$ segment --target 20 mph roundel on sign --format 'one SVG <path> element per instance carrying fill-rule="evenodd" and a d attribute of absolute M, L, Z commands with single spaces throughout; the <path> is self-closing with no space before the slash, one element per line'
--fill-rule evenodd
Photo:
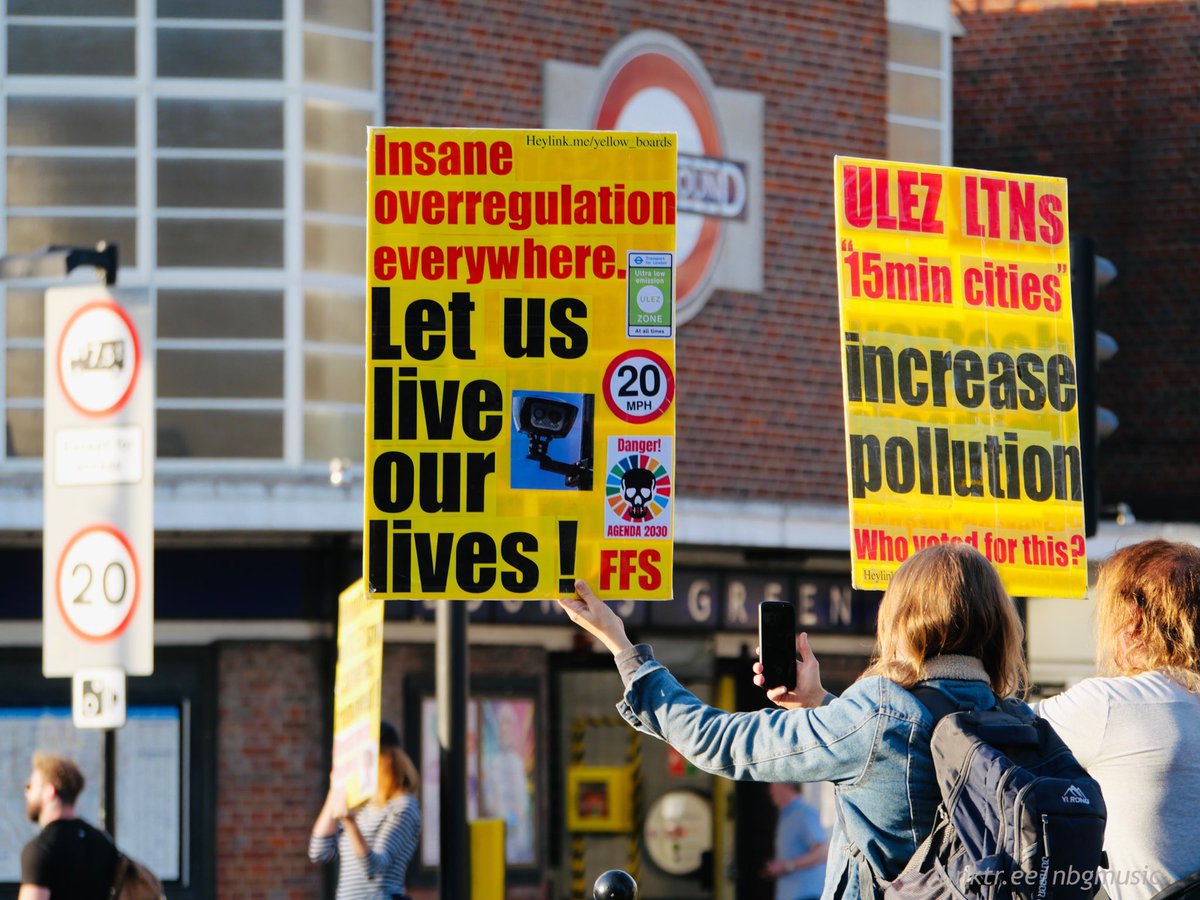
<path fill-rule="evenodd" d="M 137 606 L 140 584 L 139 569 L 134 551 L 127 537 L 115 527 L 104 523 L 83 528 L 73 536 L 64 549 L 58 563 L 55 586 L 59 610 L 66 625 L 77 637 L 90 642 L 108 641 L 120 635 L 130 621 Z"/>
<path fill-rule="evenodd" d="M 665 413 L 673 401 L 675 390 L 674 376 L 669 364 L 659 354 L 643 349 L 633 349 L 615 357 L 606 370 L 603 382 L 604 397 L 609 408 L 622 421 L 637 424 L 653 421 Z"/>

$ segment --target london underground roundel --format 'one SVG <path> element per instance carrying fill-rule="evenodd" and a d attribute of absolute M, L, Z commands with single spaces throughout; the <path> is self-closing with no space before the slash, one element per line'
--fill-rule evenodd
<path fill-rule="evenodd" d="M 714 112 L 713 87 L 701 63 L 670 42 L 649 36 L 629 46 L 623 55 L 605 67 L 606 82 L 601 90 L 593 127 L 602 130 L 676 132 L 678 153 L 720 161 L 725 151 L 719 122 Z M 676 233 L 677 283 L 677 316 L 680 323 L 691 317 L 705 300 L 707 287 L 720 253 L 725 225 L 719 218 L 681 211 L 677 216 Z"/>

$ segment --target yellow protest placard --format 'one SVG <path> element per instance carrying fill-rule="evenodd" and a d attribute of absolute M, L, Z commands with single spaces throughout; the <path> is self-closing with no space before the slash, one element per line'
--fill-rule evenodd
<path fill-rule="evenodd" d="M 380 722 L 383 632 L 383 602 L 367 595 L 363 591 L 363 580 L 359 579 L 339 595 L 337 643 L 338 647 L 334 695 L 334 726 L 331 782 L 345 786 L 348 805 L 353 806 L 372 797 L 377 784 Z"/>
<path fill-rule="evenodd" d="M 966 541 L 996 564 L 1010 594 L 1029 596 L 1083 596 L 1087 583 L 1075 364 L 1070 290 L 1066 183 L 1064 179 L 837 157 L 835 162 L 838 274 L 854 587 L 883 590 L 901 561 L 931 542 Z"/>
<path fill-rule="evenodd" d="M 384 598 L 548 598 L 572 594 L 574 578 L 587 579 L 602 597 L 671 598 L 674 490 L 674 275 L 676 172 L 675 135 L 576 131 L 375 128 L 368 140 L 368 294 L 364 568 L 369 595 Z"/>

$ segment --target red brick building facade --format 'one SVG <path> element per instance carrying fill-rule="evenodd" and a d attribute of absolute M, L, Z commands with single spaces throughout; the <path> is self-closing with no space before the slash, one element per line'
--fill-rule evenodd
<path fill-rule="evenodd" d="M 694 50 L 717 87 L 763 96 L 762 173 L 762 292 L 717 291 L 677 335 L 678 385 L 677 485 L 680 499 L 765 505 L 783 517 L 790 508 L 845 509 L 845 467 L 833 219 L 833 156 L 887 157 L 889 137 L 888 0 L 810 0 L 800 3 L 474 0 L 470 2 L 386 0 L 383 12 L 386 125 L 536 128 L 543 122 L 544 66 L 552 60 L 596 67 L 615 44 L 636 30 L 664 31 Z M 1121 429 L 1103 447 L 1100 473 L 1105 502 L 1126 501 L 1142 518 L 1194 521 L 1200 498 L 1196 378 L 1200 267 L 1200 189 L 1192 157 L 1199 146 L 1200 4 L 1193 2 L 956 2 L 951 5 L 965 33 L 954 42 L 954 165 L 1067 177 L 1072 230 L 1091 235 L 1121 275 L 1100 297 L 1099 323 L 1120 342 L 1120 355 L 1101 372 L 1099 399 L 1121 416 Z M 238 536 L 190 537 L 183 550 L 159 543 L 156 666 L 192 706 L 192 880 L 170 896 L 307 900 L 332 895 L 329 873 L 306 862 L 306 840 L 327 786 L 334 653 L 334 599 L 362 562 L 353 535 L 280 532 L 260 547 L 243 547 Z M 565 831 L 563 772 L 571 716 L 610 713 L 620 687 L 609 662 L 552 619 L 502 623 L 494 609 L 473 612 L 471 662 L 474 691 L 518 685 L 539 709 L 538 763 L 529 780 L 537 800 L 537 863 L 511 875 L 509 897 L 558 900 L 570 894 L 572 853 Z M 834 519 L 828 545 L 746 543 L 730 524 L 719 546 L 679 545 L 674 609 L 715 607 L 778 582 L 792 599 L 850 590 L 844 526 Z M 636 635 L 652 637 L 691 685 L 743 703 L 753 625 L 730 630 L 727 610 L 677 627 L 662 610 L 643 615 Z M 387 624 L 383 715 L 397 724 L 418 763 L 421 693 L 433 672 L 433 628 L 426 615 L 407 605 Z M 769 897 L 770 885 L 752 881 L 766 852 L 761 800 L 729 793 L 724 802 L 741 804 L 713 851 L 749 879 L 716 886 L 664 879 L 644 863 L 643 897 Z M 815 631 L 831 686 L 854 678 L 872 638 L 865 619 L 847 628 L 827 609 Z M 3 550 L 7 574 L 40 601 L 40 558 L 28 537 Z M 668 779 L 715 794 L 724 789 L 689 772 L 650 741 L 644 749 L 647 781 Z M 625 844 L 595 847 L 584 862 L 588 878 L 628 860 Z M 20 655 L 0 664 L 24 667 L 10 681 L 41 679 L 29 636 Z M 7 634 L 32 634 L 40 609 L 29 606 L 3 623 Z M 130 703 L 166 697 L 159 682 L 132 680 Z M 429 870 L 417 871 L 410 893 L 422 900 L 437 894 Z M 64 703 L 61 683 L 50 700 L 39 684 L 27 701 Z"/>
<path fill-rule="evenodd" d="M 1138 518 L 1161 521 L 1194 521 L 1200 504 L 1200 455 L 1193 451 L 1200 439 L 1200 342 L 1200 182 L 1192 175 L 1194 150 L 1200 146 L 1200 61 L 1194 49 L 1200 36 L 1200 4 L 1193 2 L 995 2 L 960 0 L 954 6 L 966 33 L 955 46 L 955 165 L 1062 176 L 1069 180 L 1070 230 L 1094 237 L 1098 253 L 1114 262 L 1119 278 L 1098 296 L 1097 324 L 1119 342 L 1119 354 L 1099 370 L 1098 401 L 1118 414 L 1121 427 L 1100 449 L 1098 473 L 1104 504 L 1127 502 Z"/>
<path fill-rule="evenodd" d="M 883 2 L 821 2 L 797 4 L 556 4 L 492 3 L 388 4 L 386 71 L 388 125 L 538 127 L 542 119 L 542 62 L 554 59 L 595 66 L 621 37 L 640 28 L 668 31 L 696 51 L 717 87 L 761 92 L 765 98 L 764 197 L 750 200 L 764 205 L 764 292 L 758 296 L 720 292 L 678 334 L 678 483 L 681 494 L 743 499 L 840 502 L 844 497 L 844 469 L 835 269 L 829 264 L 833 223 L 832 158 L 835 153 L 881 158 L 887 151 L 887 23 Z"/>

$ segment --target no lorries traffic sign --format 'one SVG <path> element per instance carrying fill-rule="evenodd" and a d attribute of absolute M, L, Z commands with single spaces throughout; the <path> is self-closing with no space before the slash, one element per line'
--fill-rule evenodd
<path fill-rule="evenodd" d="M 136 676 L 153 673 L 153 496 L 154 446 L 153 311 L 146 292 L 110 291 L 100 286 L 74 286 L 47 290 L 45 298 L 45 346 L 55 350 L 46 354 L 45 369 L 43 596 L 43 672 L 47 677 L 68 676 L 87 667 L 116 667 Z"/>
<path fill-rule="evenodd" d="M 136 383 L 140 362 L 140 347 L 137 332 L 127 313 L 114 303 L 101 300 L 87 303 L 73 313 L 62 331 L 57 351 L 57 371 L 59 383 L 65 397 L 74 409 L 88 417 L 102 417 L 115 413 L 126 403 Z"/>

